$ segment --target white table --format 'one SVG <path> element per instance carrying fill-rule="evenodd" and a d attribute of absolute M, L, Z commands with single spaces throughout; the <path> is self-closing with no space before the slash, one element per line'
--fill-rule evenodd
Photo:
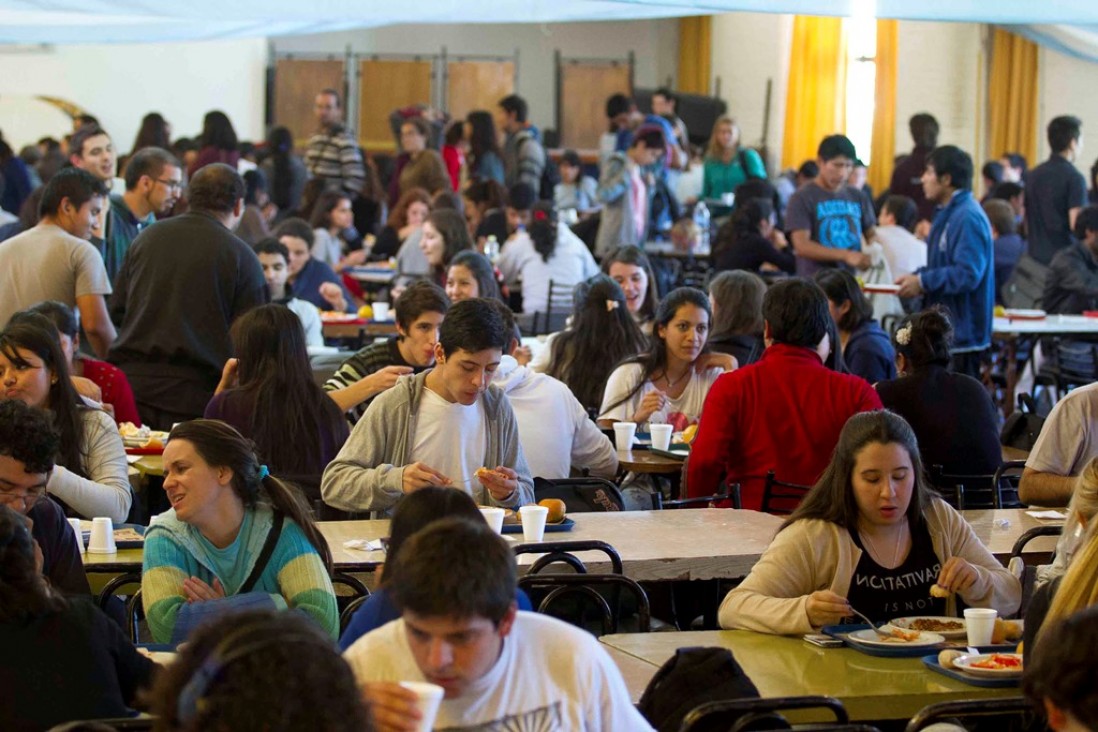
<path fill-rule="evenodd" d="M 1051 315 L 1039 320 L 1017 319 L 1009 319 L 1005 317 L 995 317 L 993 321 L 993 335 L 1057 335 L 1080 334 L 1098 334 L 1098 318 L 1087 317 L 1082 315 Z"/>

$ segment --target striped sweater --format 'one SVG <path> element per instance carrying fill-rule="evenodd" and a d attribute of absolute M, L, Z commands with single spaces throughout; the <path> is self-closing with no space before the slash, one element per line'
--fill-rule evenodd
<path fill-rule="evenodd" d="M 287 518 L 270 559 L 252 591 L 244 595 L 238 594 L 254 567 L 273 522 L 273 510 L 264 503 L 246 511 L 238 536 L 230 546 L 220 550 L 214 547 L 192 526 L 177 519 L 172 509 L 154 519 L 145 536 L 142 599 L 151 632 L 157 643 L 177 643 L 185 639 L 187 632 L 211 615 L 246 607 L 294 608 L 304 611 L 335 639 L 338 633 L 338 615 L 334 591 L 322 560 L 298 525 Z M 182 588 L 183 582 L 190 577 L 197 577 L 211 586 L 216 576 L 227 593 L 224 599 L 188 604 Z"/>
<path fill-rule="evenodd" d="M 331 183 L 339 182 L 339 187 L 345 192 L 354 195 L 361 193 L 365 185 L 366 173 L 361 153 L 352 135 L 344 129 L 337 129 L 329 133 L 318 133 L 310 139 L 305 156 L 305 166 L 312 177 L 327 179 Z"/>

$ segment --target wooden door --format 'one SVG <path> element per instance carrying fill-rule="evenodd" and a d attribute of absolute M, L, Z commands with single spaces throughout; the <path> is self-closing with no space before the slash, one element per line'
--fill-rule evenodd
<path fill-rule="evenodd" d="M 396 139 L 389 125 L 389 115 L 397 109 L 417 104 L 431 105 L 432 99 L 433 62 L 429 60 L 402 60 L 368 59 L 360 62 L 357 132 L 361 146 L 369 150 L 396 151 Z"/>
<path fill-rule="evenodd" d="M 275 74 L 274 108 L 273 125 L 286 127 L 293 133 L 296 148 L 304 148 L 309 138 L 316 132 L 318 127 L 314 114 L 315 97 L 320 90 L 328 88 L 335 89 L 343 96 L 344 84 L 344 62 L 340 60 L 315 60 L 286 58 L 277 60 Z"/>
<path fill-rule="evenodd" d="M 561 95 L 560 99 L 561 147 L 577 149 L 597 149 L 600 135 L 609 127 L 605 112 L 607 98 L 617 93 L 632 95 L 631 77 L 629 64 L 625 62 L 613 64 L 592 64 L 564 60 L 559 68 Z"/>
<path fill-rule="evenodd" d="M 515 62 L 477 61 L 455 61 L 447 64 L 447 109 L 452 119 L 463 119 L 470 111 L 481 110 L 492 111 L 501 99 L 513 93 L 515 89 Z"/>

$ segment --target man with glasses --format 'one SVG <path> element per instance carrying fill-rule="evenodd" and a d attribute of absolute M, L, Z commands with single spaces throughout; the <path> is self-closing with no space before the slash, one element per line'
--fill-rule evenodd
<path fill-rule="evenodd" d="M 157 147 L 149 147 L 139 151 L 130 158 L 125 171 L 126 191 L 121 195 L 111 195 L 109 217 L 108 234 L 101 251 L 109 277 L 113 281 L 130 246 L 142 229 L 156 222 L 156 216 L 170 211 L 183 192 L 183 173 L 181 163 L 168 151 Z"/>
<path fill-rule="evenodd" d="M 32 535 L 43 553 L 43 573 L 53 587 L 67 594 L 91 594 L 73 531 L 67 522 L 60 506 L 46 495 L 46 487 L 59 447 L 60 436 L 50 425 L 49 418 L 44 411 L 30 407 L 17 398 L 0 402 L 0 505 L 5 505 L 33 522 Z"/>

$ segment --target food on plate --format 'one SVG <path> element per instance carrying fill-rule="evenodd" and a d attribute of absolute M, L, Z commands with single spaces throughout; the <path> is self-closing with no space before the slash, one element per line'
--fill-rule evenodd
<path fill-rule="evenodd" d="M 914 630 L 934 632 L 941 632 L 960 631 L 965 629 L 964 623 L 960 621 L 944 621 L 933 618 L 918 618 L 910 622 L 909 627 Z"/>
<path fill-rule="evenodd" d="M 932 597 L 945 598 L 949 597 L 953 594 L 949 590 L 937 584 L 933 584 L 930 589 L 930 594 Z"/>
<path fill-rule="evenodd" d="M 538 505 L 548 508 L 549 510 L 546 521 L 549 523 L 559 523 L 564 520 L 566 513 L 566 507 L 565 502 L 559 499 L 549 498 L 538 501 Z"/>
<path fill-rule="evenodd" d="M 481 467 L 476 470 L 474 474 L 476 478 L 481 479 L 490 478 L 494 480 L 510 480 L 509 476 L 502 472 L 484 467 Z"/>
<path fill-rule="evenodd" d="M 682 432 L 682 441 L 687 444 L 691 444 L 695 438 L 698 430 L 698 424 L 690 424 Z"/>
<path fill-rule="evenodd" d="M 114 537 L 117 542 L 124 542 L 143 541 L 143 536 L 132 528 L 114 529 Z"/>
<path fill-rule="evenodd" d="M 973 668 L 992 670 L 1008 670 L 1023 671 L 1023 661 L 1021 656 L 1014 654 L 991 654 L 986 658 L 968 665 Z"/>
<path fill-rule="evenodd" d="M 149 449 L 164 449 L 164 442 L 160 437 L 156 436 L 150 436 L 148 440 L 141 446 Z"/>
<path fill-rule="evenodd" d="M 129 438 L 148 438 L 152 430 L 146 425 L 138 428 L 134 423 L 126 421 L 119 425 L 119 431 L 122 437 Z"/>
<path fill-rule="evenodd" d="M 895 641 L 891 639 L 883 639 L 887 642 L 910 642 L 919 640 L 921 633 L 917 630 L 907 630 L 893 626 L 888 629 L 890 634 Z"/>
<path fill-rule="evenodd" d="M 942 650 L 938 656 L 938 662 L 941 667 L 948 669 L 955 668 L 954 662 L 964 654 L 960 651 L 956 650 Z"/>
<path fill-rule="evenodd" d="M 1022 628 L 1021 624 L 1013 621 L 1004 620 L 1000 618 L 996 618 L 992 636 L 991 644 L 1000 644 L 1006 642 L 1019 640 L 1022 636 Z"/>

